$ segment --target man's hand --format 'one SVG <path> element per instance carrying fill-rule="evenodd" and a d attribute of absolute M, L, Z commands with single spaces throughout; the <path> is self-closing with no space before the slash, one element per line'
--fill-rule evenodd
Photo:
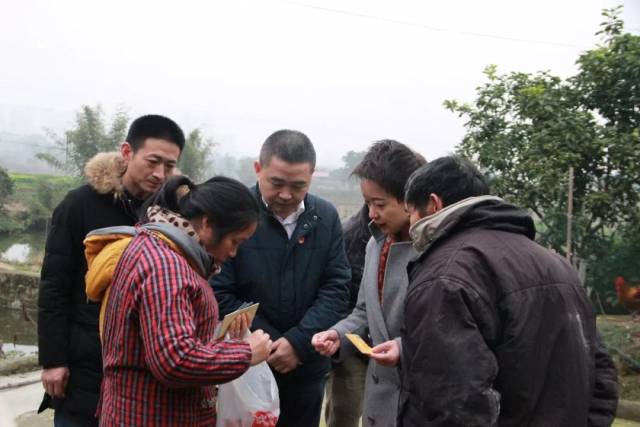
<path fill-rule="evenodd" d="M 282 337 L 273 343 L 272 352 L 267 361 L 276 371 L 283 374 L 291 371 L 299 365 L 300 361 L 294 349 L 286 338 Z"/>
<path fill-rule="evenodd" d="M 334 355 L 340 347 L 341 342 L 340 341 L 338 334 L 335 330 L 329 330 L 317 333 L 312 337 L 311 342 L 316 351 L 322 355 L 328 357 L 330 357 Z"/>
<path fill-rule="evenodd" d="M 41 380 L 46 393 L 52 397 L 60 399 L 65 398 L 65 391 L 70 373 L 68 367 L 58 367 L 54 368 L 44 369 L 41 376 Z"/>
<path fill-rule="evenodd" d="M 372 352 L 370 355 L 371 358 L 381 365 L 388 367 L 394 367 L 398 365 L 400 357 L 400 350 L 397 341 L 391 340 L 373 347 Z"/>

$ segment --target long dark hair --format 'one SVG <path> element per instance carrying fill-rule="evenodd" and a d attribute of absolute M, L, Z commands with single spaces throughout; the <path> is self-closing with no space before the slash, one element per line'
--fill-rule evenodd
<path fill-rule="evenodd" d="M 187 176 L 175 176 L 169 178 L 163 186 L 146 201 L 142 207 L 141 216 L 142 223 L 148 221 L 146 214 L 149 207 L 156 205 L 179 214 L 189 220 L 204 216 L 214 226 L 216 235 L 216 243 L 223 239 L 226 235 L 237 230 L 241 230 L 257 221 L 259 216 L 259 205 L 246 186 L 234 179 L 222 176 L 216 176 L 201 184 L 194 184 Z M 185 195 L 180 196 L 179 188 L 186 185 L 189 190 Z"/>

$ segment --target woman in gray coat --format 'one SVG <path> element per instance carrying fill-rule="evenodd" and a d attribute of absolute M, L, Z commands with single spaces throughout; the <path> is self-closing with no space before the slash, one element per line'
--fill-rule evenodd
<path fill-rule="evenodd" d="M 396 423 L 400 384 L 400 373 L 397 367 L 385 366 L 400 350 L 400 339 L 405 297 L 408 283 L 406 265 L 416 254 L 409 238 L 409 215 L 405 209 L 403 200 L 404 184 L 411 173 L 424 163 L 424 159 L 404 145 L 395 141 L 383 140 L 373 145 L 353 173 L 361 179 L 361 191 L 369 208 L 372 236 L 367 245 L 363 275 L 356 305 L 351 314 L 328 330 L 314 335 L 311 342 L 320 354 L 343 359 L 357 350 L 346 337 L 346 333 L 354 333 L 374 346 L 369 361 L 365 385 L 362 426 L 394 427 Z"/>

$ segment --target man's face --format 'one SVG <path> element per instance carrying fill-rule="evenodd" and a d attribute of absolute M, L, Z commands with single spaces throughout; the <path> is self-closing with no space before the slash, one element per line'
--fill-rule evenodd
<path fill-rule="evenodd" d="M 407 235 L 409 227 L 409 215 L 403 202 L 398 201 L 395 196 L 391 195 L 375 182 L 367 179 L 362 179 L 360 184 L 363 197 L 369 209 L 369 217 L 380 229 L 384 234 L 392 236 Z"/>
<path fill-rule="evenodd" d="M 422 208 L 418 208 L 411 204 L 405 204 L 406 209 L 409 213 L 409 217 L 410 225 L 413 226 L 416 222 L 425 217 L 434 214 L 440 210 L 443 209 L 444 205 L 441 198 L 435 194 L 431 193 L 428 200 L 426 205 Z"/>
<path fill-rule="evenodd" d="M 125 142 L 121 147 L 121 152 L 127 166 L 126 172 L 123 176 L 123 183 L 126 189 L 134 196 L 141 199 L 146 198 L 159 189 L 166 180 L 172 173 L 176 165 L 180 155 L 180 148 L 175 144 L 167 140 L 154 138 L 147 138 L 141 147 L 135 153 L 129 144 Z"/>
<path fill-rule="evenodd" d="M 424 217 L 427 216 L 426 210 L 424 209 L 419 209 L 414 206 L 415 205 L 409 204 L 405 204 L 406 208 L 409 213 L 409 221 L 411 226 L 412 226 L 418 221 Z"/>
<path fill-rule="evenodd" d="M 262 196 L 269 206 L 272 212 L 282 218 L 285 218 L 296 211 L 297 207 L 307 194 L 311 181 L 313 170 L 310 163 L 289 163 L 273 155 L 270 161 L 267 165 L 262 165 L 256 161 L 254 166 Z"/>

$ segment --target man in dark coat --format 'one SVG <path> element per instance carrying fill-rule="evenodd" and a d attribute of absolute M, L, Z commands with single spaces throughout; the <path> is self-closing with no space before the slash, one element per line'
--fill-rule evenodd
<path fill-rule="evenodd" d="M 405 309 L 405 329 L 402 336 L 402 389 L 399 412 L 399 426 L 609 426 L 613 420 L 617 403 L 617 376 L 615 368 L 597 332 L 594 311 L 575 270 L 564 258 L 534 243 L 535 230 L 532 218 L 524 211 L 490 194 L 486 181 L 473 164 L 459 157 L 451 156 L 434 160 L 416 171 L 406 185 L 406 203 L 411 215 L 411 236 L 419 256 L 409 268 L 410 282 Z"/>
<path fill-rule="evenodd" d="M 308 193 L 315 164 L 315 151 L 308 137 L 299 131 L 281 130 L 271 135 L 262 146 L 259 160 L 254 165 L 259 182 L 252 190 L 260 203 L 261 213 L 258 229 L 252 237 L 240 247 L 235 258 L 224 263 L 220 274 L 212 278 L 212 283 L 222 316 L 236 309 L 244 302 L 252 301 L 261 303 L 251 329 L 262 329 L 274 339 L 273 352 L 268 361 L 273 370 L 279 387 L 281 410 L 278 426 L 312 427 L 318 425 L 322 403 L 325 376 L 330 366 L 330 361 L 316 353 L 311 344 L 313 334 L 326 329 L 345 316 L 349 298 L 350 269 L 345 252 L 341 224 L 335 208 L 325 200 Z"/>
<path fill-rule="evenodd" d="M 46 393 L 40 409 L 53 408 L 55 412 L 54 421 L 56 426 L 97 426 L 99 421 L 95 417 L 102 375 L 102 361 L 98 330 L 99 304 L 88 301 L 85 291 L 85 274 L 87 270 L 83 242 L 87 233 L 95 229 L 119 225 L 134 225 L 137 221 L 138 210 L 144 199 L 160 188 L 175 167 L 185 142 L 182 130 L 170 118 L 154 115 L 138 117 L 131 125 L 126 140 L 121 146 L 119 153 L 101 153 L 87 163 L 85 170 L 88 183 L 69 192 L 54 211 L 47 239 L 41 277 L 38 304 L 39 362 L 43 367 L 42 382 Z"/>

